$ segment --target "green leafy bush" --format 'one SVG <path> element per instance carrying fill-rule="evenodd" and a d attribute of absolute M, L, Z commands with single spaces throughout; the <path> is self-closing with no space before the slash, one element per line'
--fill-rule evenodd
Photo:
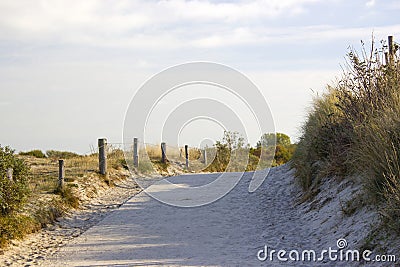
<path fill-rule="evenodd" d="M 273 161 L 272 166 L 278 166 L 286 163 L 290 161 L 293 155 L 296 145 L 291 143 L 290 137 L 283 133 L 277 133 L 266 133 L 261 136 L 260 141 L 257 142 L 257 147 L 250 149 L 250 154 L 251 154 L 260 158 L 262 149 L 266 155 L 261 161 L 261 163 L 270 161 L 273 156 Z M 262 166 L 265 167 L 270 167 L 268 166 Z"/>
<path fill-rule="evenodd" d="M 236 132 L 232 132 L 226 131 L 221 141 L 217 141 L 213 148 L 207 150 L 207 155 L 211 155 L 213 162 L 207 167 L 206 171 L 214 172 L 235 171 L 254 171 L 258 169 L 262 169 L 287 163 L 291 158 L 297 145 L 291 144 L 290 137 L 282 133 L 267 133 L 263 135 L 255 148 L 244 142 L 244 138 Z"/>
<path fill-rule="evenodd" d="M 243 157 L 248 156 L 247 149 L 244 144 L 244 138 L 236 132 L 231 132 L 225 131 L 223 139 L 221 141 L 217 141 L 213 150 L 214 159 L 210 165 L 206 169 L 206 171 L 214 172 L 235 171 L 243 171 L 247 168 L 242 164 L 247 160 Z M 230 161 L 232 157 L 232 162 Z"/>
<path fill-rule="evenodd" d="M 3 216 L 7 215 L 11 213 L 15 210 L 19 208 L 26 198 L 29 192 L 28 183 L 27 172 L 28 174 L 28 168 L 24 161 L 20 159 L 14 154 L 14 150 L 7 146 L 2 148 L 0 145 L 0 214 Z M 7 171 L 11 168 L 12 170 L 12 181 L 7 176 Z"/>

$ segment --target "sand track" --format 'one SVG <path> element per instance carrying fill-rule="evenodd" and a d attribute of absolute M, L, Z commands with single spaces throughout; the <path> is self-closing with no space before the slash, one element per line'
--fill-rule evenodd
<path fill-rule="evenodd" d="M 96 225 L 69 243 L 44 264 L 54 266 L 312 266 L 340 266 L 359 265 L 353 262 L 332 262 L 327 259 L 317 263 L 305 262 L 281 262 L 276 259 L 261 262 L 257 257 L 257 252 L 266 245 L 274 249 L 300 250 L 313 249 L 317 251 L 331 247 L 336 248 L 337 239 L 346 238 L 349 248 L 355 249 L 366 235 L 374 216 L 371 210 L 361 210 L 352 217 L 346 217 L 342 213 L 338 202 L 355 194 L 360 189 L 352 183 L 346 183 L 339 186 L 335 183 L 326 183 L 324 190 L 313 202 L 299 205 L 295 205 L 300 190 L 294 183 L 292 172 L 286 165 L 271 170 L 270 174 L 262 186 L 255 193 L 248 193 L 248 187 L 251 175 L 247 172 L 239 183 L 228 195 L 211 204 L 194 208 L 183 208 L 170 206 L 159 202 L 150 197 L 143 192 L 135 196 Z M 200 174 L 172 177 L 172 181 L 190 186 L 215 178 L 217 174 Z"/>
<path fill-rule="evenodd" d="M 144 192 L 139 193 L 132 180 L 126 180 L 126 187 L 118 187 L 91 204 L 85 209 L 61 220 L 57 224 L 34 235 L 15 247 L 13 251 L 3 255 L 4 265 L 21 266 L 210 266 L 358 266 L 359 262 L 346 262 L 330 261 L 326 258 L 318 262 L 281 262 L 275 256 L 272 260 L 260 261 L 256 254 L 267 245 L 270 249 L 281 250 L 314 250 L 318 252 L 329 247 L 336 249 L 336 240 L 345 237 L 349 249 L 356 249 L 362 244 L 370 229 L 370 225 L 376 223 L 376 212 L 369 207 L 360 208 L 351 216 L 344 215 L 340 205 L 360 192 L 360 186 L 353 182 L 346 181 L 338 182 L 333 179 L 322 182 L 321 191 L 313 201 L 297 205 L 300 194 L 300 190 L 294 181 L 293 173 L 286 165 L 272 169 L 261 187 L 252 194 L 247 191 L 252 174 L 246 173 L 234 189 L 220 200 L 204 206 L 193 208 L 183 208 L 166 205 L 150 197 Z M 197 174 L 177 176 L 169 178 L 172 182 L 193 186 L 206 183 L 214 179 L 219 174 Z M 129 190 L 129 182 L 133 186 Z"/>

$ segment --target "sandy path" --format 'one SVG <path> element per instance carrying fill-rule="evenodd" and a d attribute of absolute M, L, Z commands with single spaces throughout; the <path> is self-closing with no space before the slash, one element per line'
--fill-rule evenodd
<path fill-rule="evenodd" d="M 264 184 L 255 193 L 248 193 L 250 175 L 246 174 L 235 188 L 223 198 L 209 205 L 193 208 L 182 208 L 165 205 L 153 199 L 142 192 L 113 212 L 97 225 L 93 227 L 65 247 L 46 264 L 57 266 L 152 266 L 156 265 L 169 266 L 311 266 L 311 262 L 279 262 L 276 258 L 272 261 L 259 261 L 256 253 L 266 245 L 278 249 L 315 249 L 336 248 L 336 239 L 344 237 L 356 243 L 369 223 L 369 218 L 360 217 L 361 222 L 343 218 L 334 199 L 336 195 L 344 197 L 357 188 L 350 186 L 342 186 L 343 192 L 332 192 L 333 198 L 325 196 L 311 203 L 294 206 L 298 189 L 294 184 L 292 172 L 284 166 L 272 169 Z M 189 185 L 204 183 L 215 177 L 216 173 L 207 175 L 198 175 L 178 176 L 171 179 L 177 182 Z M 348 266 L 349 262 L 330 262 L 326 260 L 313 265 Z M 337 226 L 347 222 L 345 230 Z M 317 209 L 319 201 L 326 202 Z M 324 206 L 326 210 L 319 212 Z"/>
<path fill-rule="evenodd" d="M 370 210 L 362 209 L 351 217 L 343 216 L 339 203 L 357 192 L 360 188 L 350 183 L 327 183 L 317 198 L 312 202 L 294 206 L 300 189 L 294 183 L 292 172 L 285 166 L 272 169 L 264 184 L 255 193 L 247 193 L 250 175 L 246 174 L 235 188 L 223 198 L 211 204 L 195 208 L 182 208 L 165 205 L 142 193 L 135 196 L 118 209 L 113 211 L 100 222 L 70 242 L 58 252 L 43 262 L 42 266 L 199 266 L 350 266 L 359 264 L 352 262 L 333 262 L 326 259 L 320 262 L 281 262 L 276 259 L 263 261 L 257 260 L 257 252 L 266 245 L 274 249 L 299 250 L 314 249 L 318 252 L 329 247 L 336 249 L 336 239 L 345 237 L 351 248 L 355 248 L 366 234 L 374 215 Z M 173 177 L 172 180 L 189 185 L 200 184 L 215 178 L 216 174 L 190 175 Z"/>
<path fill-rule="evenodd" d="M 175 265 L 179 266 L 198 265 L 231 265 L 250 262 L 257 263 L 254 253 L 262 242 L 260 231 L 264 227 L 266 219 L 264 215 L 265 205 L 259 206 L 266 197 L 258 194 L 248 194 L 244 189 L 245 183 L 241 183 L 229 194 L 222 199 L 209 205 L 195 208 L 182 208 L 165 205 L 142 193 L 133 198 L 97 225 L 78 238 L 74 242 L 63 249 L 52 264 L 60 266 L 72 265 L 121 266 Z M 197 183 L 203 179 L 208 180 L 217 174 L 198 175 L 178 176 L 171 179 L 187 184 Z M 247 180 L 248 175 L 242 179 Z"/>

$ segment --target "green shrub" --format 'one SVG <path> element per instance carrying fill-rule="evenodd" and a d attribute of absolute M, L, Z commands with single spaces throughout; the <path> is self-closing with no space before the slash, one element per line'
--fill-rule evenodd
<path fill-rule="evenodd" d="M 28 174 L 28 168 L 24 161 L 20 159 L 14 154 L 14 150 L 7 146 L 2 148 L 0 145 L 0 214 L 4 216 L 9 214 L 20 207 L 25 200 L 29 192 L 28 183 L 27 172 Z M 7 176 L 7 170 L 11 168 L 13 171 L 13 180 L 9 180 Z"/>
<path fill-rule="evenodd" d="M 217 141 L 215 145 L 215 156 L 212 162 L 206 169 L 206 171 L 213 172 L 222 172 L 227 171 L 227 168 L 230 160 L 231 152 L 227 144 L 220 141 Z"/>
<path fill-rule="evenodd" d="M 22 152 L 18 153 L 21 155 L 28 156 L 32 156 L 38 158 L 46 158 L 46 155 L 40 150 L 30 150 L 32 151 Z"/>
<path fill-rule="evenodd" d="M 3 247 L 8 244 L 11 239 L 20 239 L 25 235 L 33 232 L 39 228 L 39 226 L 36 221 L 32 218 L 25 215 L 9 214 L 5 216 L 0 216 L 0 247 Z"/>
<path fill-rule="evenodd" d="M 258 169 L 262 169 L 287 163 L 291 158 L 297 145 L 291 144 L 290 137 L 282 133 L 267 133 L 261 136 L 256 148 L 251 147 L 247 144 L 244 143 L 244 138 L 240 136 L 238 132 L 225 132 L 222 141 L 217 141 L 212 149 L 208 149 L 207 153 L 213 160 L 206 169 L 206 171 L 213 172 L 219 172 L 250 171 L 254 171 Z"/>
<path fill-rule="evenodd" d="M 295 150 L 296 145 L 291 143 L 290 137 L 283 133 L 266 133 L 262 135 L 260 139 L 257 143 L 257 148 L 250 148 L 250 154 L 259 157 L 261 156 L 261 152 L 262 148 L 264 153 L 268 154 L 262 158 L 260 162 L 261 165 L 266 164 L 271 161 L 271 158 L 273 158 L 272 166 L 277 166 L 285 164 L 290 161 L 292 157 Z M 264 168 L 270 166 L 263 166 Z"/>
<path fill-rule="evenodd" d="M 277 166 L 287 163 L 291 158 L 291 154 L 289 148 L 285 146 L 281 145 L 277 145 L 276 147 L 274 159 Z"/>
<path fill-rule="evenodd" d="M 78 154 L 73 152 L 66 151 L 48 150 L 46 153 L 47 157 L 54 159 L 66 159 L 78 157 L 80 157 L 82 156 Z"/>
<path fill-rule="evenodd" d="M 231 132 L 225 131 L 223 139 L 221 141 L 217 141 L 213 150 L 214 158 L 212 162 L 208 166 L 205 171 L 213 172 L 236 171 L 244 171 L 246 168 L 243 163 L 247 160 L 248 154 L 248 149 L 245 148 L 244 142 L 244 138 L 240 136 L 238 132 Z M 232 162 L 230 161 L 232 157 Z"/>

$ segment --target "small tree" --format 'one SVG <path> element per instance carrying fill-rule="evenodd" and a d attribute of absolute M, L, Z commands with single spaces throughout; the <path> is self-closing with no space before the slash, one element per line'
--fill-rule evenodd
<path fill-rule="evenodd" d="M 248 144 L 245 144 L 244 138 L 237 132 L 225 131 L 222 141 L 217 141 L 215 145 L 215 157 L 212 163 L 207 167 L 207 171 L 229 171 L 244 170 L 246 166 L 243 164 L 247 162 L 247 157 L 241 157 L 243 153 L 248 157 Z M 228 165 L 231 163 L 231 165 L 228 170 Z"/>
<path fill-rule="evenodd" d="M 283 133 L 266 133 L 262 135 L 260 139 L 257 143 L 257 147 L 265 147 L 279 145 L 285 146 L 289 146 L 291 145 L 291 141 L 289 136 Z"/>
<path fill-rule="evenodd" d="M 249 152 L 260 158 L 262 150 L 269 155 L 271 151 L 275 152 L 274 161 L 274 165 L 281 165 L 287 163 L 291 158 L 295 149 L 295 145 L 291 144 L 291 141 L 289 136 L 283 133 L 264 133 L 261 137 L 257 143 L 257 147 Z"/>

